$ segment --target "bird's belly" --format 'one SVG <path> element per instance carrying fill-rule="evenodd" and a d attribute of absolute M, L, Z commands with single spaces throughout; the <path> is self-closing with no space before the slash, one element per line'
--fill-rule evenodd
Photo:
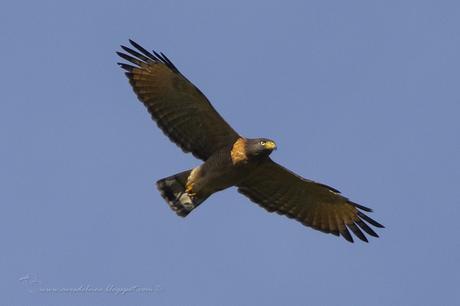
<path fill-rule="evenodd" d="M 208 169 L 202 166 L 195 169 L 192 173 L 191 177 L 192 191 L 197 194 L 201 196 L 209 196 L 214 193 L 218 191 L 223 190 L 230 187 L 235 185 L 243 179 L 248 173 L 248 169 L 232 167 L 233 166 L 225 167 L 219 167 Z"/>

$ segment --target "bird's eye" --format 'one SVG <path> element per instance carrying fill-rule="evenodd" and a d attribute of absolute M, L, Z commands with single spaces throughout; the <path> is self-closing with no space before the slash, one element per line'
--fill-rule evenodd
<path fill-rule="evenodd" d="M 263 147 L 266 143 L 265 141 L 260 141 L 260 143 Z"/>

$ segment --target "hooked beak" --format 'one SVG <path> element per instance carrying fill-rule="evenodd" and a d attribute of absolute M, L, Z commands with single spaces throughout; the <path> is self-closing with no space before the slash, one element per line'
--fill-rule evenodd
<path fill-rule="evenodd" d="M 272 141 L 269 141 L 265 143 L 265 148 L 269 150 L 276 150 L 277 148 L 276 144 Z"/>

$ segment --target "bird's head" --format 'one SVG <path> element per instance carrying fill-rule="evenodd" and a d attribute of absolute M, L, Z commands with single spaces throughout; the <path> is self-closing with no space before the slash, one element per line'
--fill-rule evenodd
<path fill-rule="evenodd" d="M 248 139 L 246 142 L 246 155 L 249 157 L 257 157 L 257 158 L 269 156 L 274 149 L 275 151 L 277 147 L 275 142 L 269 139 L 263 138 L 258 138 L 254 139 Z"/>

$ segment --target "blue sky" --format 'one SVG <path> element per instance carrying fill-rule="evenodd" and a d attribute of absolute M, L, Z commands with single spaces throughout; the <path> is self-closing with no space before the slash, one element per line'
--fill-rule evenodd
<path fill-rule="evenodd" d="M 2 305 L 460 305 L 459 229 L 460 183 L 460 4 L 456 1 L 199 1 L 73 1 L 39 1 L 3 1 L 0 7 L 0 31 L 2 39 L 2 102 L 0 106 L 0 200 L 1 270 Z M 279 149 L 272 158 L 301 175 L 334 186 L 355 201 L 376 210 L 370 215 L 388 227 L 379 231 L 381 238 L 355 244 L 308 229 L 293 221 L 264 211 L 232 189 L 214 195 L 185 220 L 175 216 L 153 186 L 156 180 L 200 164 L 190 155 L 185 155 L 160 132 L 131 91 L 114 52 L 131 37 L 147 48 L 163 52 L 205 93 L 219 111 L 242 135 L 276 139 Z"/>

